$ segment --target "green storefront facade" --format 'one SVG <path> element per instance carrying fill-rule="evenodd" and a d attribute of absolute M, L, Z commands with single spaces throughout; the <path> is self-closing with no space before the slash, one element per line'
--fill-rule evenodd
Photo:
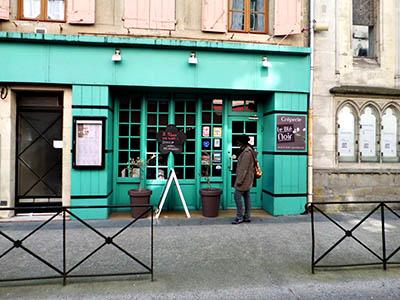
<path fill-rule="evenodd" d="M 157 206 L 170 169 L 175 168 L 189 210 L 197 210 L 201 208 L 199 189 L 208 186 L 208 176 L 212 186 L 223 188 L 221 209 L 235 208 L 232 195 L 235 176 L 236 137 L 244 133 L 252 137 L 264 175 L 255 185 L 251 194 L 253 208 L 262 208 L 274 215 L 303 213 L 307 197 L 307 134 L 303 132 L 305 147 L 298 150 L 278 150 L 277 137 L 278 116 L 301 116 L 307 125 L 310 66 L 309 48 L 253 44 L 163 39 L 28 34 L 0 32 L 0 61 L 2 68 L 0 83 L 5 85 L 34 84 L 39 90 L 41 86 L 69 86 L 72 90 L 72 117 L 105 117 L 105 169 L 71 169 L 71 205 L 129 205 L 128 189 L 139 187 L 139 178 L 130 163 L 138 158 L 146 163 L 145 186 L 153 191 L 151 203 Z M 187 138 L 181 154 L 162 155 L 158 150 L 157 133 L 169 124 L 173 124 L 186 133 Z M 107 218 L 111 211 L 103 209 L 78 211 L 83 218 Z M 165 208 L 169 210 L 183 210 L 176 190 L 168 195 Z M 193 51 L 196 55 L 198 64 L 188 64 L 188 58 Z M 115 62 L 111 58 L 117 48 L 121 53 L 121 61 Z M 267 57 L 271 64 L 267 67 L 262 66 L 262 57 Z"/>

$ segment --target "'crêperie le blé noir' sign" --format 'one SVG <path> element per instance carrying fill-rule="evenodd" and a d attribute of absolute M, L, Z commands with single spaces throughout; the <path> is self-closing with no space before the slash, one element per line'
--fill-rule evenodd
<path fill-rule="evenodd" d="M 281 115 L 277 115 L 277 130 L 276 134 L 277 138 L 277 150 L 306 150 L 306 116 Z"/>

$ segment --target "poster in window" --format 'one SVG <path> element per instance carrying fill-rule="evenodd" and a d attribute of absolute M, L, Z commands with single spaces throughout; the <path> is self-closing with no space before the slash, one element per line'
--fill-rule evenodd
<path fill-rule="evenodd" d="M 375 121 L 374 119 L 372 123 L 369 119 L 366 123 L 365 121 L 361 126 L 360 131 L 360 151 L 362 156 L 365 157 L 372 157 L 376 156 L 376 128 Z"/>
<path fill-rule="evenodd" d="M 209 137 L 210 135 L 210 126 L 203 126 L 202 129 L 202 136 L 205 137 Z"/>
<path fill-rule="evenodd" d="M 395 157 L 397 156 L 396 149 L 397 139 L 396 137 L 397 135 L 395 130 L 391 130 L 392 128 L 387 129 L 389 130 L 382 130 L 382 134 L 381 138 L 382 148 L 381 150 L 383 157 Z"/>
<path fill-rule="evenodd" d="M 74 148 L 73 167 L 77 169 L 80 168 L 104 168 L 104 118 L 79 118 L 74 118 Z"/>
<path fill-rule="evenodd" d="M 214 139 L 214 149 L 218 149 L 221 148 L 221 139 Z"/>
<path fill-rule="evenodd" d="M 338 137 L 338 151 L 340 154 L 340 156 L 349 157 L 353 157 L 354 155 L 354 131 L 349 128 L 339 128 Z"/>
<path fill-rule="evenodd" d="M 218 138 L 222 137 L 222 127 L 214 127 L 213 130 L 213 137 L 217 137 Z"/>

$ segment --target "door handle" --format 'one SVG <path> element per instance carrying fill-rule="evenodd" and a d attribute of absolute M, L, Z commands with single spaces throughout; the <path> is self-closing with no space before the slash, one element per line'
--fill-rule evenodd
<path fill-rule="evenodd" d="M 231 164 L 230 165 L 230 169 L 232 173 L 233 171 L 233 162 L 235 158 L 236 160 L 236 155 L 232 155 L 230 158 Z"/>

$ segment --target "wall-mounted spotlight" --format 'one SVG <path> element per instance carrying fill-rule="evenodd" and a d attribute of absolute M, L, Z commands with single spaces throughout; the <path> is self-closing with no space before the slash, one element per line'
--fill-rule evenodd
<path fill-rule="evenodd" d="M 270 61 L 269 61 L 267 57 L 263 57 L 262 60 L 262 66 L 265 68 L 270 68 L 272 65 Z"/>
<path fill-rule="evenodd" d="M 112 61 L 116 62 L 120 62 L 122 60 L 121 51 L 120 49 L 115 49 L 115 51 L 113 55 L 112 56 Z"/>
<path fill-rule="evenodd" d="M 188 59 L 188 63 L 190 64 L 194 64 L 194 65 L 198 63 L 198 60 L 195 52 L 191 52 L 191 53 Z"/>

